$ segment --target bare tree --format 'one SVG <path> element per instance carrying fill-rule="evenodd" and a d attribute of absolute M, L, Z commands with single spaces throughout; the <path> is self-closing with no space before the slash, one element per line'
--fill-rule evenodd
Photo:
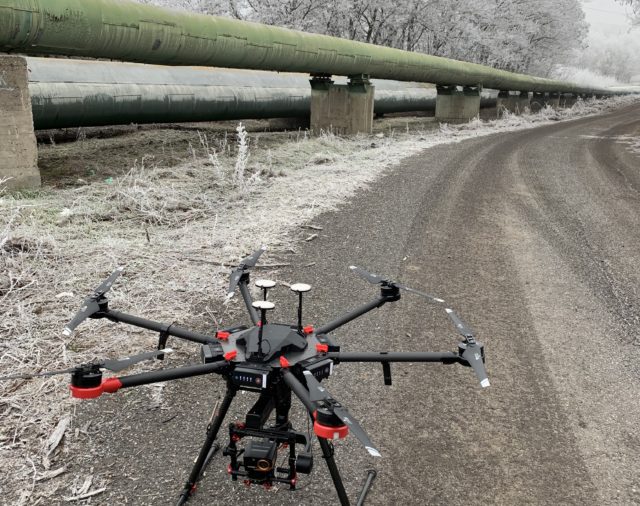
<path fill-rule="evenodd" d="M 629 15 L 633 27 L 640 27 L 640 0 L 617 0 L 619 4 L 626 5 L 631 7 L 631 11 Z"/>

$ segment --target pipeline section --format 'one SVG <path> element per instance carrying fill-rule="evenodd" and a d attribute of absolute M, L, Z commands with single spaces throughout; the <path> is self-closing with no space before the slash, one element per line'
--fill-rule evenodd
<path fill-rule="evenodd" d="M 203 66 L 347 76 L 367 75 L 373 78 L 452 85 L 477 86 L 499 90 L 576 93 L 611 95 L 614 91 L 498 70 L 485 66 L 322 35 L 308 33 L 226 18 L 165 9 L 124 0 L 0 0 L 0 51 L 34 55 L 50 54 L 178 66 Z"/>
<path fill-rule="evenodd" d="M 255 71 L 184 67 L 171 67 L 123 63 L 31 57 L 27 59 L 34 125 L 36 130 L 70 127 L 157 123 L 169 123 L 270 118 L 308 118 L 310 114 L 311 89 L 308 76 L 299 74 L 283 74 Z M 375 91 L 374 110 L 376 114 L 422 111 L 435 110 L 436 89 L 426 84 L 381 80 L 373 80 Z M 484 91 L 483 106 L 495 106 L 495 93 Z M 346 79 L 335 78 L 337 83 L 346 83 Z"/>

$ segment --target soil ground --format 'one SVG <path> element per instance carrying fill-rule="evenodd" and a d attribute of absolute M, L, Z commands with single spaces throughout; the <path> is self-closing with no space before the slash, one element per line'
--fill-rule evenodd
<path fill-rule="evenodd" d="M 267 260 L 284 266 L 265 273 L 282 282 L 308 282 L 314 287 L 306 302 L 305 319 L 317 325 L 376 294 L 376 289 L 350 274 L 347 265 L 356 264 L 444 297 L 474 329 L 485 346 L 492 387 L 480 390 L 471 371 L 461 366 L 393 365 L 394 385 L 384 387 L 381 369 L 372 365 L 341 364 L 326 385 L 363 425 L 384 456 L 373 460 L 352 437 L 336 444 L 336 457 L 351 498 L 356 496 L 368 467 L 375 467 L 379 474 L 369 497 L 368 504 L 634 504 L 640 502 L 638 418 L 639 329 L 640 159 L 632 147 L 640 134 L 638 104 L 609 114 L 433 147 L 408 158 L 342 204 L 312 219 L 319 235 L 309 242 L 307 228 L 292 232 Z M 124 390 L 118 395 L 75 405 L 73 429 L 55 455 L 66 466 L 65 475 L 75 477 L 78 491 L 85 480 L 106 490 L 85 502 L 95 504 L 174 504 L 202 441 L 213 404 L 223 394 L 223 383 L 213 377 L 170 382 L 166 387 Z M 335 335 L 345 350 L 455 350 L 458 339 L 441 310 L 409 296 L 344 327 Z M 270 491 L 233 484 L 226 474 L 226 459 L 216 455 L 190 504 L 336 504 L 336 496 L 317 448 L 314 474 L 302 477 L 296 493 L 276 486 Z M 279 318 L 293 319 L 295 303 L 284 287 L 273 292 Z M 201 326 L 207 319 L 203 302 L 192 296 L 185 310 Z M 242 418 L 254 398 L 249 393 L 237 397 L 230 419 Z M 57 505 L 70 495 L 67 483 L 46 501 Z M 242 318 L 238 304 L 224 311 L 213 303 L 212 308 L 227 318 Z M 129 135 L 111 138 L 114 151 L 103 150 L 106 161 L 122 150 L 116 144 Z M 135 132 L 130 156 L 123 152 L 122 170 L 130 163 L 140 139 Z M 82 176 L 72 171 L 63 184 L 74 187 Z M 293 416 L 300 430 L 307 429 L 299 408 Z M 155 138 L 145 152 L 156 152 L 163 141 Z M 96 181 L 118 175 L 96 171 Z M 180 130 L 176 144 L 190 145 Z M 175 296 L 192 292 L 189 282 Z M 194 351 L 184 347 L 181 361 Z"/>
<path fill-rule="evenodd" d="M 357 301 L 373 296 L 375 291 L 347 273 L 346 263 L 358 263 L 449 298 L 485 341 L 493 386 L 480 391 L 468 369 L 396 365 L 394 386 L 382 387 L 381 372 L 371 365 L 346 365 L 327 383 L 336 397 L 345 401 L 380 445 L 385 458 L 376 464 L 381 475 L 370 496 L 370 504 L 631 504 L 640 500 L 640 442 L 635 431 L 640 390 L 637 337 L 640 234 L 640 161 L 608 136 L 640 135 L 639 108 L 635 107 L 614 115 L 430 150 L 413 158 L 337 212 L 325 214 L 315 221 L 323 228 L 322 237 L 290 260 L 293 264 L 317 263 L 303 278 L 317 288 L 308 300 L 309 320 L 321 322 Z M 212 401 L 220 394 L 222 383 L 201 379 L 172 385 L 165 415 L 141 426 L 148 413 L 132 392 L 125 411 L 116 397 L 86 410 L 87 420 L 111 411 L 117 415 L 102 426 L 89 447 L 99 449 L 94 471 L 128 469 L 112 486 L 109 502 L 124 501 L 129 492 L 138 504 L 158 504 L 179 481 L 174 470 L 187 469 L 203 435 L 195 420 L 205 421 Z M 407 300 L 346 327 L 339 335 L 345 349 L 451 349 L 455 342 L 445 318 L 407 295 Z M 335 504 L 328 476 L 319 457 L 313 479 L 305 477 L 299 493 L 236 490 L 225 477 L 221 457 L 213 461 L 194 504 L 252 503 L 287 504 Z M 339 444 L 337 454 L 352 497 L 370 464 L 356 443 Z M 299 275 L 294 268 L 281 276 L 295 280 Z M 154 476 L 151 488 L 143 476 Z M 584 135 L 604 137 L 595 142 Z"/>

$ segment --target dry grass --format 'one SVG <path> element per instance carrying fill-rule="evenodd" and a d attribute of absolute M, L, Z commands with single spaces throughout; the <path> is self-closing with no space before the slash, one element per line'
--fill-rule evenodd
<path fill-rule="evenodd" d="M 119 264 L 127 269 L 110 293 L 111 307 L 162 321 L 175 321 L 203 332 L 227 323 L 239 308 L 238 301 L 222 306 L 229 265 L 262 243 L 271 245 L 264 257 L 266 263 L 277 262 L 278 251 L 296 247 L 299 227 L 327 209 L 332 209 L 403 158 L 431 146 L 501 131 L 521 129 L 556 120 L 597 113 L 628 103 L 631 99 L 616 99 L 606 102 L 579 103 L 572 112 L 546 110 L 538 116 L 510 116 L 500 121 L 439 128 L 430 120 L 421 128 L 346 139 L 327 134 L 312 138 L 301 132 L 279 137 L 277 144 L 238 127 L 236 142 L 212 148 L 204 135 L 181 166 L 170 169 L 153 165 L 143 155 L 126 175 L 75 188 L 18 195 L 0 194 L 0 370 L 0 375 L 62 368 L 98 357 L 116 357 L 154 347 L 155 337 L 132 328 L 93 320 L 82 325 L 71 338 L 61 332 L 84 296 Z M 56 436 L 72 437 L 84 428 L 76 427 L 72 416 L 74 403 L 67 392 L 67 375 L 45 378 L 0 382 L 0 467 L 3 471 L 0 490 L 3 504 L 34 504 L 49 497 L 66 497 L 97 490 L 108 485 L 100 481 L 90 483 L 64 472 L 65 446 Z M 187 343 L 178 347 L 174 361 L 193 354 L 194 347 Z"/>

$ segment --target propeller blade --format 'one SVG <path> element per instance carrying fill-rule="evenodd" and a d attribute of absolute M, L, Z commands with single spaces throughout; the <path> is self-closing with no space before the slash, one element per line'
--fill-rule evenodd
<path fill-rule="evenodd" d="M 450 308 L 446 308 L 445 310 L 450 318 L 454 324 L 459 333 L 464 337 L 468 339 L 469 338 L 473 339 L 474 335 L 470 328 L 466 325 L 462 319 Z"/>
<path fill-rule="evenodd" d="M 461 346 L 466 348 L 462 354 L 462 358 L 467 361 L 474 371 L 479 380 L 482 387 L 485 388 L 490 386 L 490 382 L 487 375 L 482 356 L 482 346 L 475 342 L 473 343 L 461 343 Z"/>
<path fill-rule="evenodd" d="M 50 371 L 38 373 L 29 373 L 17 374 L 8 376 L 0 377 L 0 381 L 16 379 L 31 379 L 35 377 L 46 377 L 51 376 L 68 373 L 72 373 L 76 371 L 76 367 L 63 370 Z"/>
<path fill-rule="evenodd" d="M 244 265 L 246 267 L 250 268 L 255 267 L 260 256 L 266 251 L 267 247 L 266 245 L 262 245 L 259 249 L 254 252 L 249 256 L 245 258 L 241 261 L 240 265 Z"/>
<path fill-rule="evenodd" d="M 369 272 L 357 266 L 350 266 L 349 268 L 360 277 L 373 284 L 385 284 L 389 286 L 398 288 L 405 291 L 418 295 L 434 303 L 441 304 L 445 302 L 443 299 L 427 293 L 420 291 L 399 283 L 394 282 L 390 280 Z"/>
<path fill-rule="evenodd" d="M 349 429 L 353 434 L 365 447 L 369 454 L 375 457 L 381 457 L 379 450 L 374 446 L 367 434 L 359 424 L 350 414 L 344 406 L 333 406 L 333 413 L 349 427 Z"/>
<path fill-rule="evenodd" d="M 95 364 L 101 368 L 107 369 L 113 372 L 119 372 L 137 363 L 154 358 L 162 354 L 174 352 L 170 347 L 165 349 L 148 352 L 120 359 L 106 360 Z M 0 377 L 0 381 L 16 379 L 30 379 L 36 377 L 43 377 L 76 372 L 83 366 L 77 366 L 68 369 L 35 373 L 26 373 Z"/>
<path fill-rule="evenodd" d="M 315 402 L 332 398 L 327 390 L 317 380 L 310 371 L 306 370 L 303 373 L 309 390 L 310 396 L 310 400 Z"/>
<path fill-rule="evenodd" d="M 382 283 L 386 280 L 379 276 L 375 274 L 369 272 L 359 267 L 353 265 L 349 267 L 349 268 L 360 277 L 373 284 L 377 284 Z"/>
<path fill-rule="evenodd" d="M 63 334 L 66 336 L 70 336 L 77 327 L 85 320 L 100 310 L 97 300 L 104 296 L 111 288 L 116 279 L 120 276 L 124 269 L 124 267 L 120 266 L 104 281 L 96 288 L 92 294 L 83 301 L 83 305 L 80 310 L 66 326 L 63 330 Z"/>
<path fill-rule="evenodd" d="M 228 299 L 232 297 L 239 282 L 244 272 L 249 269 L 255 267 L 259 258 L 267 248 L 264 244 L 260 249 L 256 250 L 252 254 L 240 261 L 239 265 L 232 271 L 227 297 Z"/>
<path fill-rule="evenodd" d="M 243 269 L 235 269 L 232 273 L 231 275 L 227 298 L 231 298 L 234 294 L 236 288 L 241 278 L 243 273 Z"/>
<path fill-rule="evenodd" d="M 441 304 L 445 302 L 444 300 L 434 295 L 423 292 L 417 290 L 401 284 L 394 283 L 394 285 L 403 290 L 420 296 L 429 300 L 434 303 Z"/>
<path fill-rule="evenodd" d="M 482 387 L 485 388 L 490 386 L 490 382 L 487 375 L 483 359 L 483 348 L 482 344 L 476 341 L 472 331 L 460 317 L 450 308 L 446 308 L 446 312 L 454 324 L 459 333 L 465 338 L 464 342 L 460 343 L 460 348 L 464 350 L 461 355 L 464 360 L 472 367 L 479 380 Z"/>
<path fill-rule="evenodd" d="M 101 367 L 109 370 L 113 372 L 119 372 L 137 363 L 155 358 L 166 353 L 172 353 L 174 349 L 166 348 L 165 349 L 148 352 L 120 359 L 106 360 L 100 363 Z"/>
<path fill-rule="evenodd" d="M 351 415 L 346 408 L 336 401 L 327 390 L 317 380 L 310 371 L 306 370 L 303 373 L 305 377 L 309 391 L 311 401 L 315 402 L 322 401 L 330 401 L 326 407 L 334 413 L 341 421 L 347 425 L 357 439 L 361 441 L 367 450 L 372 456 L 381 457 L 381 454 L 373 444 L 365 431 Z"/>
<path fill-rule="evenodd" d="M 90 297 L 84 300 L 83 305 L 79 311 L 68 324 L 64 328 L 62 333 L 66 336 L 70 336 L 73 332 L 81 323 L 92 315 L 101 310 L 96 300 Z"/>
<path fill-rule="evenodd" d="M 121 275 L 124 269 L 124 266 L 119 266 L 99 287 L 95 289 L 92 298 L 96 299 L 102 296 L 108 292 L 111 288 L 116 279 Z"/>

